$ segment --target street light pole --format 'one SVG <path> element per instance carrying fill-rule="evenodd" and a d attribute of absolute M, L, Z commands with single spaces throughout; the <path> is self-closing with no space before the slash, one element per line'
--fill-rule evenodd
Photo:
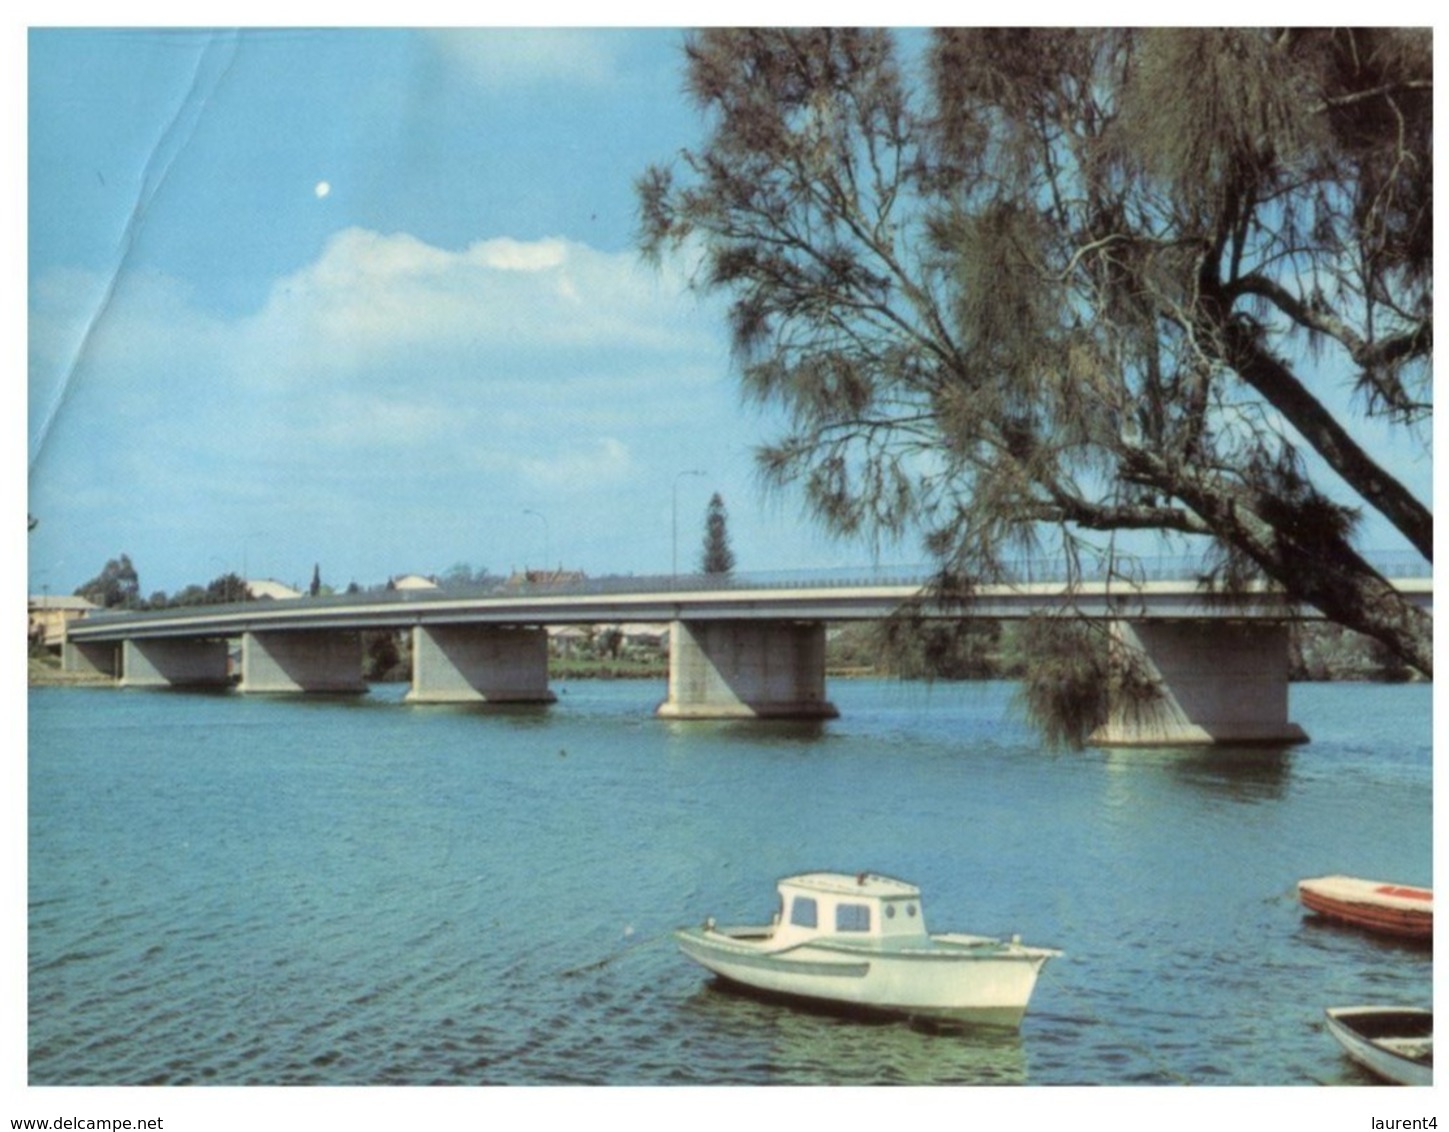
<path fill-rule="evenodd" d="M 678 506 L 677 497 L 679 482 L 684 476 L 705 476 L 704 470 L 690 469 L 681 471 L 677 474 L 673 482 L 672 501 L 672 565 L 671 578 L 672 586 L 677 580 Z"/>

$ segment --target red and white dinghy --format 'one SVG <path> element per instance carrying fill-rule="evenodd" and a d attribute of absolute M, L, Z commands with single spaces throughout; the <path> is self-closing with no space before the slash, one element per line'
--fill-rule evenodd
<path fill-rule="evenodd" d="M 1302 880 L 1298 884 L 1299 900 L 1308 909 L 1333 920 L 1370 930 L 1405 938 L 1426 940 L 1432 938 L 1433 910 L 1433 893 L 1431 889 L 1335 875 Z"/>

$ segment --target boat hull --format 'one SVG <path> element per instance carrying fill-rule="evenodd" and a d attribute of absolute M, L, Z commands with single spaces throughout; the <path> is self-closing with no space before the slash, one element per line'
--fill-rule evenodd
<path fill-rule="evenodd" d="M 875 949 L 821 941 L 771 952 L 767 941 L 749 942 L 705 927 L 679 930 L 675 937 L 686 955 L 731 984 L 773 996 L 840 1008 L 957 1023 L 1015 1028 L 1021 1024 L 1041 968 L 1055 952 L 992 942 L 972 946 Z"/>
<path fill-rule="evenodd" d="M 1328 1029 L 1350 1058 L 1382 1079 L 1397 1084 L 1413 1086 L 1432 1086 L 1432 1011 L 1409 1008 L 1344 1007 L 1326 1010 Z"/>
<path fill-rule="evenodd" d="M 1431 940 L 1433 931 L 1433 913 L 1432 890 L 1346 877 L 1333 876 L 1300 881 L 1298 885 L 1299 898 L 1304 907 L 1331 920 L 1378 933 L 1413 940 Z"/>

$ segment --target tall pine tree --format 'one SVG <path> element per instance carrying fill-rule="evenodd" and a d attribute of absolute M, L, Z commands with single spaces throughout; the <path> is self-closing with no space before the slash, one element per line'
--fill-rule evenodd
<path fill-rule="evenodd" d="M 706 524 L 701 565 L 702 574 L 711 575 L 729 575 L 735 565 L 735 557 L 730 547 L 727 526 L 727 514 L 720 494 L 716 492 L 711 497 L 706 514 Z"/>

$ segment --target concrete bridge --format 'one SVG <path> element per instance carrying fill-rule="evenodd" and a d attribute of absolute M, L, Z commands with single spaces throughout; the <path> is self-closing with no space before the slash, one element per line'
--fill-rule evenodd
<path fill-rule="evenodd" d="M 464 595 L 440 591 L 407 591 L 91 616 L 70 626 L 63 654 L 66 670 L 107 673 L 127 687 L 189 687 L 228 684 L 231 643 L 240 640 L 241 693 L 348 693 L 365 691 L 361 632 L 382 628 L 411 633 L 413 669 L 410 703 L 548 703 L 555 699 L 548 685 L 547 627 L 555 625 L 642 622 L 671 624 L 668 691 L 656 714 L 669 718 L 828 718 L 838 714 L 825 689 L 825 627 L 828 622 L 882 619 L 910 608 L 924 617 L 1013 619 L 1066 608 L 1109 623 L 1116 640 L 1143 653 L 1163 695 L 1149 712 L 1119 705 L 1093 739 L 1105 746 L 1302 742 L 1308 736 L 1288 718 L 1288 621 L 1318 616 L 1289 606 L 1270 592 L 1230 598 L 1205 593 L 1196 578 L 1089 582 L 1024 582 L 978 588 L 968 608 L 935 603 L 919 579 L 871 582 L 734 579 L 708 587 L 703 579 L 630 579 Z M 1417 605 L 1432 608 L 1432 578 L 1408 577 L 1394 584 Z"/>

